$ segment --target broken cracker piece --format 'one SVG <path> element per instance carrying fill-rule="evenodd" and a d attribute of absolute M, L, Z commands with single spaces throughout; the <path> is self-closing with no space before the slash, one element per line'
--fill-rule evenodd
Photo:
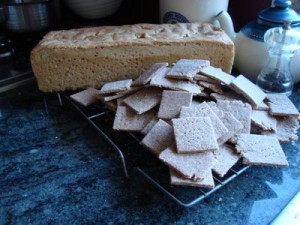
<path fill-rule="evenodd" d="M 298 139 L 297 131 L 299 127 L 299 121 L 297 117 L 292 116 L 289 116 L 285 117 L 276 117 L 277 123 L 276 128 L 276 132 L 264 131 L 261 132 L 262 134 L 276 137 L 280 142 L 285 142 L 294 141 Z"/>
<path fill-rule="evenodd" d="M 180 61 L 179 59 L 167 74 L 166 73 L 166 78 L 184 79 L 192 81 L 194 76 L 200 71 L 200 69 L 210 65 L 210 63 L 208 60 L 192 59 L 180 59 Z"/>
<path fill-rule="evenodd" d="M 115 130 L 136 131 L 141 131 L 151 120 L 155 115 L 157 113 L 153 110 L 148 111 L 142 114 L 137 114 L 132 110 L 128 107 L 124 106 L 118 106 L 115 116 L 113 125 L 113 129 Z"/>
<path fill-rule="evenodd" d="M 270 114 L 266 111 L 256 110 L 252 110 L 251 117 L 251 122 L 262 129 L 262 130 L 267 131 L 276 131 L 276 127 L 277 121 L 274 117 L 270 116 Z"/>
<path fill-rule="evenodd" d="M 160 88 L 152 87 L 147 87 L 129 96 L 122 101 L 137 113 L 137 114 L 141 114 L 145 112 L 150 110 L 160 103 L 162 95 L 162 91 Z"/>
<path fill-rule="evenodd" d="M 212 168 L 215 162 L 214 156 L 212 152 L 208 152 L 188 154 L 182 154 L 176 153 L 175 146 L 173 146 L 168 148 L 160 153 L 159 158 L 161 160 L 165 163 L 171 168 L 173 169 L 180 174 L 185 178 L 191 179 L 195 181 L 198 180 L 202 180 L 206 177 L 208 172 L 211 171 Z"/>
<path fill-rule="evenodd" d="M 193 181 L 193 180 L 182 177 L 179 173 L 172 169 L 170 169 L 170 183 L 173 185 L 181 185 L 198 187 L 205 188 L 214 188 L 215 185 L 212 173 L 212 171 L 208 171 L 206 175 L 203 180 L 199 180 Z"/>
<path fill-rule="evenodd" d="M 151 79 L 159 73 L 161 73 L 168 65 L 167 61 L 162 63 L 156 63 L 154 64 L 140 76 L 136 79 L 133 81 L 132 86 L 143 86 L 150 82 Z"/>
<path fill-rule="evenodd" d="M 117 93 L 117 92 L 129 90 L 132 83 L 132 79 L 127 79 L 125 80 L 121 80 L 109 82 L 104 84 L 100 90 L 99 93 L 100 94 Z"/>
<path fill-rule="evenodd" d="M 153 77 L 152 78 L 150 82 L 150 86 L 154 86 L 162 88 L 172 89 L 173 90 L 184 91 L 192 93 L 194 95 L 201 95 L 203 88 L 196 84 L 189 81 L 185 81 L 181 80 L 167 78 L 165 77 L 167 72 L 171 69 L 169 68 L 164 68 L 161 72 L 157 74 Z"/>
<path fill-rule="evenodd" d="M 83 105 L 83 106 L 87 106 L 95 103 L 100 100 L 98 99 L 99 91 L 99 90 L 92 88 L 88 88 L 88 89 L 78 92 L 74 94 L 70 95 L 70 98 L 79 103 Z"/>
<path fill-rule="evenodd" d="M 253 165 L 279 166 L 287 166 L 288 164 L 286 157 L 279 142 L 277 138 L 272 136 L 252 134 L 241 134 L 237 136 L 236 150 L 242 155 L 243 159 L 243 163 Z"/>
<path fill-rule="evenodd" d="M 269 105 L 270 109 L 270 114 L 274 116 L 292 116 L 299 117 L 299 112 L 298 110 L 289 98 L 289 97 L 283 94 L 268 94 L 267 97 L 268 102 L 266 103 Z"/>
<path fill-rule="evenodd" d="M 225 145 L 221 145 L 218 150 L 213 152 L 215 156 L 216 161 L 212 169 L 218 176 L 223 177 L 224 177 L 229 170 L 237 163 L 240 158 L 240 155 L 238 154 L 233 146 L 226 144 Z"/>

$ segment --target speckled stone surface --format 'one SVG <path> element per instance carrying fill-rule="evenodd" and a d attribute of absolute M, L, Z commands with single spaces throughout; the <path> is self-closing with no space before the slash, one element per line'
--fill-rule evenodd
<path fill-rule="evenodd" d="M 298 141 L 282 144 L 290 165 L 286 168 L 266 167 L 252 167 L 228 184 L 203 201 L 189 208 L 183 208 L 172 201 L 138 174 L 132 171 L 130 179 L 125 179 L 118 155 L 106 141 L 69 105 L 60 106 L 56 94 L 43 94 L 38 91 L 35 84 L 31 84 L 19 89 L 0 94 L 0 224 L 204 224 L 233 224 L 237 225 L 254 224 L 269 224 L 278 214 L 300 189 L 300 145 Z M 297 85 L 291 98 L 299 110 L 300 106 L 300 85 Z M 132 149 L 132 154 L 137 150 L 140 154 L 141 149 Z"/>

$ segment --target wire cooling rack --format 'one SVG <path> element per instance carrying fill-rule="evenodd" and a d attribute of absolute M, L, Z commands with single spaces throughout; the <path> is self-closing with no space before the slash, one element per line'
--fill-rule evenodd
<path fill-rule="evenodd" d="M 158 189 L 172 200 L 181 206 L 186 207 L 190 207 L 206 198 L 240 175 L 250 167 L 242 164 L 239 162 L 222 178 L 214 175 L 215 187 L 212 189 L 208 189 L 196 187 L 180 186 L 170 185 L 169 178 L 169 169 L 156 157 L 139 144 L 143 136 L 131 132 L 113 131 L 112 126 L 114 117 L 114 113 L 108 110 L 100 103 L 95 104 L 91 106 L 85 107 L 71 100 L 68 96 L 64 95 L 64 97 L 81 115 L 100 135 L 104 139 L 113 147 L 119 156 L 123 171 L 125 177 L 130 178 L 135 172 L 142 176 L 151 184 Z M 59 101 L 62 105 L 63 102 L 60 94 L 58 94 Z"/>

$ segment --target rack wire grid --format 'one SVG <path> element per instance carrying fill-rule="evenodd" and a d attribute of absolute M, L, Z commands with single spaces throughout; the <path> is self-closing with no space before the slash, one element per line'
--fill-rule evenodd
<path fill-rule="evenodd" d="M 124 176 L 129 179 L 132 176 L 130 171 L 136 172 L 146 179 L 151 184 L 158 189 L 172 200 L 181 206 L 186 207 L 190 207 L 200 202 L 211 195 L 247 170 L 251 166 L 245 165 L 240 162 L 233 166 L 225 176 L 221 178 L 214 175 L 215 187 L 211 189 L 187 186 L 181 186 L 171 185 L 169 179 L 169 168 L 156 157 L 139 144 L 143 136 L 137 133 L 129 132 L 116 131 L 112 129 L 112 126 L 114 118 L 114 112 L 110 111 L 100 102 L 87 107 L 81 105 L 74 101 L 67 95 L 62 95 L 72 107 L 77 110 L 80 114 L 101 136 L 105 140 L 110 144 L 117 153 L 120 159 L 122 165 Z M 63 100 L 61 95 L 59 92 L 58 98 L 61 105 L 63 105 Z"/>

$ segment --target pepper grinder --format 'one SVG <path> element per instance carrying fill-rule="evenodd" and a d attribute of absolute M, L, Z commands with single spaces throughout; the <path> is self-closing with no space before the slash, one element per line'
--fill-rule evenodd
<path fill-rule="evenodd" d="M 291 21 L 285 21 L 282 27 L 278 27 L 272 28 L 267 31 L 264 36 L 264 42 L 268 44 L 269 58 L 267 64 L 263 68 L 257 78 L 256 83 L 264 92 L 269 93 L 277 93 L 286 94 L 287 96 L 291 95 L 293 88 L 294 83 L 290 71 L 290 59 L 294 54 L 296 50 L 300 48 L 300 33 L 290 27 Z"/>

